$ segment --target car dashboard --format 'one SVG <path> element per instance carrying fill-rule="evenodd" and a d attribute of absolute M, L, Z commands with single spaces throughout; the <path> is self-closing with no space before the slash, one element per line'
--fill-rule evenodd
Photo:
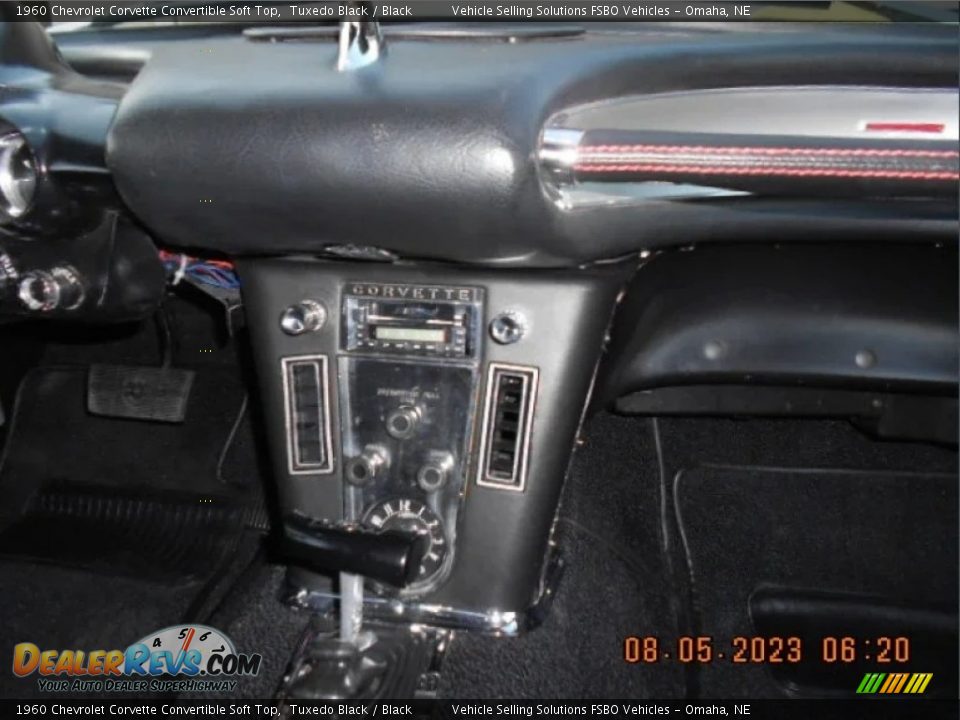
<path fill-rule="evenodd" d="M 511 636 L 526 634 L 545 618 L 566 564 L 557 532 L 563 489 L 588 416 L 604 410 L 630 416 L 845 418 L 873 438 L 956 446 L 958 98 L 956 27 L 753 24 L 735 28 L 688 24 L 615 25 L 401 24 L 351 30 L 375 45 L 351 57 L 338 27 L 263 27 L 228 33 L 173 29 L 169 41 L 116 40 L 124 31 L 49 35 L 38 23 L 6 23 L 0 33 L 0 320 L 101 325 L 143 322 L 159 309 L 173 281 L 190 283 L 190 261 L 221 263 L 236 283 L 198 283 L 248 341 L 254 368 L 253 395 L 268 451 L 277 552 L 288 563 L 283 600 L 311 613 L 341 613 L 345 639 L 364 621 Z"/>

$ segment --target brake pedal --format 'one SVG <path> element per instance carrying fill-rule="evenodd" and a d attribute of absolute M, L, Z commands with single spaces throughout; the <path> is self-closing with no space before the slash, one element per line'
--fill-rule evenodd
<path fill-rule="evenodd" d="M 165 367 L 146 367 L 96 364 L 89 367 L 87 390 L 87 409 L 92 415 L 170 423 L 182 423 L 185 419 L 187 404 L 195 375 L 194 371 Z"/>

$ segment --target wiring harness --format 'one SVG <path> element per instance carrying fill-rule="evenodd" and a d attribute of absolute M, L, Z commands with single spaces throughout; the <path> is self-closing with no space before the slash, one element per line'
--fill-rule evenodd
<path fill-rule="evenodd" d="M 226 260 L 197 258 L 181 253 L 173 253 L 160 249 L 159 256 L 168 274 L 170 284 L 176 287 L 185 277 L 197 284 L 212 286 L 225 290 L 239 289 L 240 285 L 233 263 Z"/>

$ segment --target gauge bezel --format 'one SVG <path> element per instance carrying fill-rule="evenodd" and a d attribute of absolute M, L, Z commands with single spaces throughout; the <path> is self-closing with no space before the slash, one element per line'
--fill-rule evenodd
<path fill-rule="evenodd" d="M 438 554 L 438 560 L 430 563 L 431 570 L 417 578 L 402 590 L 415 593 L 432 586 L 448 569 L 452 561 L 451 542 L 442 519 L 426 500 L 410 496 L 395 495 L 374 502 L 363 511 L 361 521 L 362 525 L 376 531 L 381 531 L 387 523 L 396 518 L 417 521 L 423 525 L 423 532 L 430 540 L 429 554 Z M 384 519 L 378 524 L 373 522 L 372 518 L 382 512 Z"/>
<path fill-rule="evenodd" d="M 18 221 L 27 216 L 34 208 L 41 182 L 40 164 L 30 142 L 22 132 L 14 129 L 0 135 L 0 221 Z M 16 179 L 14 164 L 21 152 L 26 152 L 32 177 L 29 193 L 25 195 L 18 191 L 22 181 Z"/>

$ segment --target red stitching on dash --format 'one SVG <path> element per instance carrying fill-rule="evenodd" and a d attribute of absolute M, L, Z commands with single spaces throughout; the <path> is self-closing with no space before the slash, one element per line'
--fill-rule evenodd
<path fill-rule="evenodd" d="M 882 170 L 871 171 L 867 170 L 806 169 L 772 167 L 768 168 L 741 168 L 698 166 L 640 165 L 623 164 L 611 165 L 600 165 L 578 164 L 573 167 L 576 172 L 598 173 L 603 172 L 640 172 L 715 175 L 745 175 L 749 176 L 774 175 L 793 177 L 879 178 L 884 179 L 937 180 L 960 180 L 960 172 L 925 172 Z"/>
<path fill-rule="evenodd" d="M 947 151 L 896 149 L 869 149 L 865 148 L 853 149 L 829 148 L 790 148 L 695 146 L 673 145 L 598 145 L 578 147 L 578 153 L 604 153 L 649 152 L 718 154 L 795 155 L 863 156 L 870 157 L 920 157 L 943 158 L 960 157 L 960 151 Z"/>
<path fill-rule="evenodd" d="M 944 123 L 901 122 L 884 122 L 878 121 L 865 123 L 864 128 L 866 131 L 887 132 L 909 132 L 938 134 L 943 133 L 945 127 Z"/>

